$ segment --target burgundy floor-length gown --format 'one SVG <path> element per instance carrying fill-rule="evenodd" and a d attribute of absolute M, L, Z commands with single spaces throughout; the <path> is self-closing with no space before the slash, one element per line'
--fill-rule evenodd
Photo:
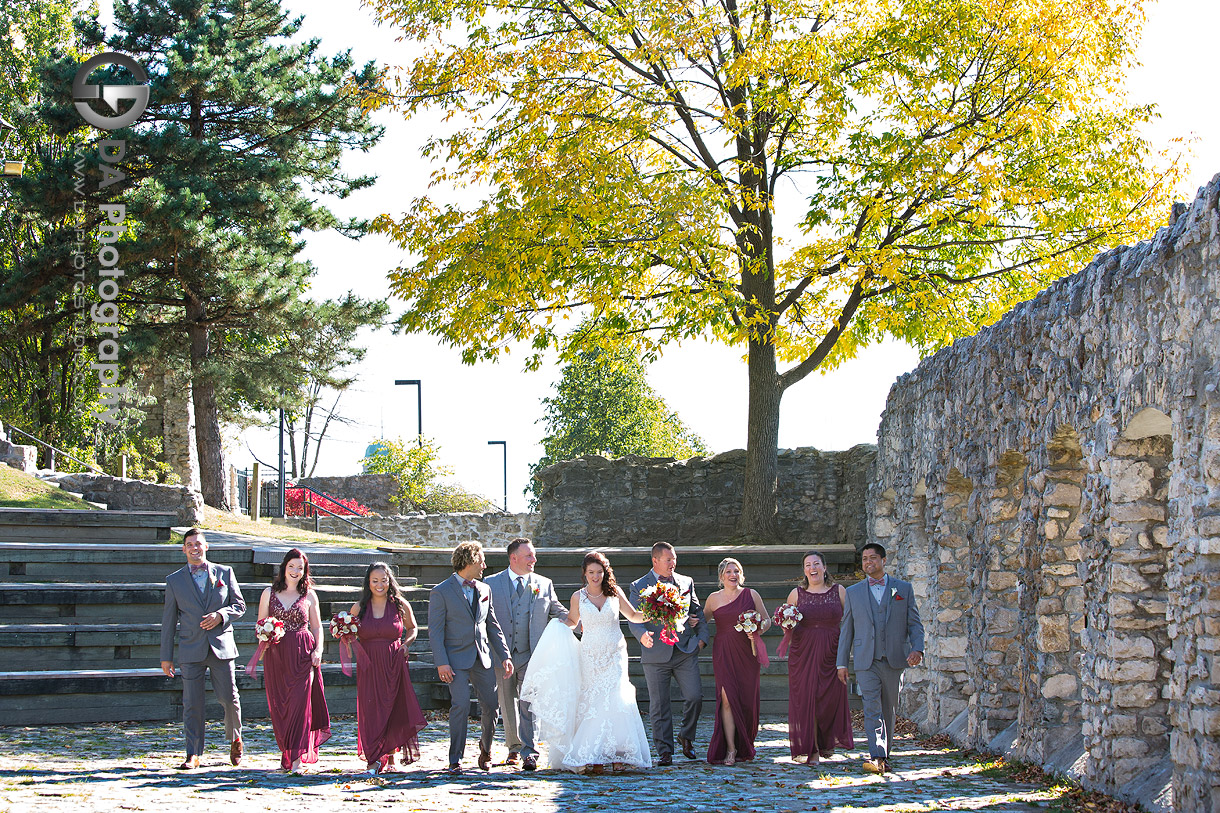
<path fill-rule="evenodd" d="M 751 590 L 743 589 L 737 599 L 715 610 L 716 633 L 713 649 L 713 668 L 715 680 L 716 704 L 714 729 L 708 748 L 707 759 L 708 763 L 722 763 L 729 749 L 723 729 L 722 706 L 726 696 L 734 719 L 736 761 L 751 760 L 755 757 L 755 742 L 759 725 L 760 697 L 760 664 L 747 635 L 733 628 L 742 612 L 755 609 Z M 763 645 L 760 639 L 756 645 Z"/>
<path fill-rule="evenodd" d="M 273 590 L 270 599 L 271 615 L 284 621 L 285 635 L 278 643 L 268 646 L 264 656 L 264 682 L 269 711 L 277 744 L 282 753 L 281 766 L 289 770 L 294 762 L 317 763 L 318 748 L 330 738 L 330 722 L 320 668 L 312 666 L 311 655 L 316 643 L 302 608 L 304 597 L 300 597 L 286 610 Z"/>
<path fill-rule="evenodd" d="M 791 754 L 795 758 L 831 753 L 837 745 L 850 749 L 854 747 L 847 687 L 838 679 L 836 663 L 839 633 L 843 610 L 837 586 L 823 593 L 812 593 L 798 587 L 798 608 L 804 617 L 792 631 L 788 665 L 790 698 L 789 723 Z"/>
<path fill-rule="evenodd" d="M 401 643 L 404 628 L 399 614 L 388 604 L 382 618 L 375 618 L 371 610 L 367 610 L 360 622 L 358 637 L 361 645 L 357 652 L 357 752 L 367 763 L 378 761 L 384 768 L 390 755 L 401 749 L 401 764 L 409 764 L 419 759 L 417 733 L 427 725 L 410 678 L 406 650 Z"/>

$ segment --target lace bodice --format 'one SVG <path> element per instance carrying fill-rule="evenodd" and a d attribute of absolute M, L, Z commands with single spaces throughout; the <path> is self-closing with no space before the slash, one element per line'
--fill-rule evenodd
<path fill-rule="evenodd" d="M 295 632 L 305 627 L 307 623 L 306 616 L 303 607 L 305 596 L 299 596 L 288 609 L 284 607 L 276 592 L 272 590 L 270 605 L 270 611 L 272 616 L 283 621 L 285 626 L 285 632 Z"/>

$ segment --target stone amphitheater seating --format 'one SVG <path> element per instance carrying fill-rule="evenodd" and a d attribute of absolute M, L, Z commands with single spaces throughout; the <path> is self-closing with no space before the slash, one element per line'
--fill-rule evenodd
<path fill-rule="evenodd" d="M 0 721 L 9 726 L 135 720 L 171 720 L 181 718 L 181 681 L 164 677 L 159 670 L 159 641 L 164 577 L 184 563 L 179 547 L 167 543 L 172 516 L 136 512 L 56 512 L 41 526 L 35 512 L 0 509 Z M 325 618 L 355 601 L 367 562 L 383 558 L 393 564 L 421 627 L 412 648 L 412 679 L 424 709 L 448 707 L 448 689 L 438 681 L 428 642 L 427 601 L 429 588 L 450 575 L 450 549 L 388 548 L 380 551 L 344 549 L 311 554 L 311 565 Z M 728 554 L 743 561 L 749 585 L 758 589 L 769 609 L 782 600 L 792 587 L 804 548 L 783 547 L 679 548 L 679 571 L 695 578 L 700 598 L 715 588 L 717 563 Z M 251 610 L 235 628 L 242 666 L 253 653 L 257 600 L 290 543 L 261 542 L 251 544 L 213 543 L 208 558 L 233 567 Z M 538 572 L 553 579 L 564 601 L 578 588 L 579 563 L 585 549 L 548 548 L 538 550 Z M 337 644 L 328 640 L 324 676 L 332 714 L 355 713 L 355 684 L 339 670 Z M 787 707 L 786 660 L 774 658 L 762 677 L 763 713 L 783 713 Z M 651 567 L 648 548 L 604 549 L 624 586 Z M 267 714 L 260 673 L 251 679 L 240 673 L 244 715 L 253 719 Z M 643 710 L 648 704 L 637 642 L 624 628 L 628 640 L 629 668 Z M 844 545 L 822 547 L 833 572 L 849 572 L 854 564 L 854 549 Z M 701 659 L 707 714 L 715 707 L 710 651 Z M 507 557 L 501 549 L 488 552 L 488 575 L 507 566 Z M 771 652 L 779 642 L 778 630 L 765 636 Z M 81 514 L 110 516 L 105 524 Z M 220 716 L 219 704 L 209 704 L 209 715 Z"/>

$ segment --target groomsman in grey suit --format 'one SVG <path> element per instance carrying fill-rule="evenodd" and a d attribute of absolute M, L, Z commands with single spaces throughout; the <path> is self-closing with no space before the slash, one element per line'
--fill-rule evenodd
<path fill-rule="evenodd" d="M 223 707 L 226 736 L 230 744 L 230 759 L 233 766 L 240 763 L 244 749 L 241 734 L 241 708 L 235 679 L 234 660 L 238 654 L 232 632 L 232 623 L 246 613 L 246 605 L 232 568 L 208 562 L 206 556 L 208 546 L 204 532 L 192 527 L 184 536 L 183 549 L 189 565 L 167 576 L 160 646 L 161 668 L 167 677 L 175 677 L 173 658 L 175 630 L 178 638 L 179 662 L 183 683 L 183 717 L 187 757 L 178 769 L 185 770 L 199 767 L 204 747 L 204 675 L 209 672 L 214 693 Z"/>
<path fill-rule="evenodd" d="M 870 756 L 863 766 L 866 772 L 884 774 L 890 770 L 889 758 L 895 723 L 896 710 L 904 668 L 918 665 L 923 661 L 924 633 L 911 584 L 884 573 L 886 549 L 878 543 L 869 543 L 863 547 L 861 557 L 866 579 L 847 588 L 838 646 L 837 663 L 839 680 L 847 682 L 849 656 L 854 659 L 856 678 L 863 700 L 863 711 Z"/>
<path fill-rule="evenodd" d="M 434 660 L 440 679 L 449 686 L 451 701 L 449 720 L 449 773 L 461 773 L 460 762 L 465 748 L 470 696 L 472 684 L 479 703 L 481 716 L 481 731 L 478 767 L 489 771 L 491 764 L 491 748 L 497 711 L 495 674 L 492 670 L 492 654 L 506 676 L 511 677 L 514 669 L 503 634 L 491 602 L 490 587 L 478 580 L 485 568 L 484 552 L 480 544 L 472 541 L 459 544 L 452 555 L 454 574 L 430 591 L 428 619 L 429 635 Z"/>
<path fill-rule="evenodd" d="M 670 693 L 671 680 L 676 679 L 684 702 L 682 725 L 679 730 L 678 743 L 687 759 L 696 759 L 694 739 L 702 702 L 702 687 L 698 659 L 699 653 L 709 642 L 709 634 L 700 603 L 695 593 L 693 579 L 676 573 L 676 554 L 673 546 L 666 542 L 657 542 L 652 549 L 652 571 L 631 584 L 627 599 L 639 609 L 642 591 L 660 582 L 672 583 L 690 601 L 688 621 L 677 631 L 678 642 L 674 646 L 660 640 L 660 627 L 654 624 L 630 624 L 631 632 L 642 642 L 645 634 L 651 633 L 654 644 L 641 650 L 641 661 L 648 688 L 651 728 L 660 766 L 671 765 L 675 748 Z"/>
<path fill-rule="evenodd" d="M 557 597 L 552 581 L 535 573 L 536 552 L 530 540 L 516 537 L 507 546 L 509 568 L 486 578 L 486 584 L 491 590 L 493 610 L 501 624 L 514 669 L 511 676 L 497 669 L 497 687 L 506 743 L 509 749 L 508 764 L 515 765 L 520 757 L 523 770 L 536 771 L 538 752 L 535 745 L 533 716 L 527 703 L 520 701 L 519 692 L 532 652 L 551 618 L 567 619 L 568 611 Z"/>

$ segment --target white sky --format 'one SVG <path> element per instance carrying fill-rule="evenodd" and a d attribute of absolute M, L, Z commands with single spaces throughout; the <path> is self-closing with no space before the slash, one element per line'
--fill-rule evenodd
<path fill-rule="evenodd" d="M 343 397 L 339 413 L 354 424 L 332 428 L 325 441 L 318 475 L 356 474 L 365 446 L 378 435 L 414 437 L 417 419 L 415 387 L 394 387 L 394 379 L 420 379 L 423 383 L 423 430 L 440 444 L 443 462 L 454 469 L 456 482 L 499 503 L 503 495 L 501 447 L 486 445 L 489 440 L 507 440 L 509 510 L 524 510 L 528 465 L 541 457 L 541 398 L 548 396 L 559 369 L 551 366 L 534 373 L 522 373 L 523 353 L 496 364 L 462 365 L 458 352 L 425 335 L 395 337 L 387 329 L 367 338 L 369 352 L 358 370 L 359 381 Z M 1214 51 L 1220 5 L 1211 0 L 1165 0 L 1150 5 L 1138 67 L 1129 77 L 1130 102 L 1157 104 L 1162 118 L 1148 134 L 1156 146 L 1167 146 L 1172 137 L 1195 137 L 1189 187 L 1192 191 L 1220 171 L 1220 114 L 1208 89 L 1215 74 Z M 835 450 L 873 441 L 890 385 L 919 362 L 913 349 L 893 342 L 872 348 L 834 373 L 811 376 L 784 394 L 779 444 Z M 697 342 L 674 346 L 649 370 L 652 385 L 714 452 L 744 447 L 746 434 L 746 370 L 739 351 Z M 336 206 L 339 216 L 398 213 L 424 190 L 430 168 L 417 154 L 426 126 L 383 113 L 387 134 L 375 151 L 351 156 L 344 166 L 352 173 L 376 173 L 380 182 Z M 387 271 L 406 261 L 403 252 L 378 235 L 356 243 L 332 232 L 310 236 L 305 254 L 318 269 L 312 293 L 319 298 L 340 296 L 349 289 L 366 298 L 385 296 Z M 332 54 L 351 47 L 358 64 L 371 60 L 394 65 L 408 65 L 411 55 L 391 30 L 378 27 L 357 0 L 284 0 L 290 9 L 305 16 L 303 35 L 321 38 L 321 53 Z M 275 432 L 248 431 L 232 447 L 229 461 L 242 468 L 254 461 L 248 448 L 269 463 L 276 455 Z M 402 303 L 390 302 L 396 314 Z"/>

